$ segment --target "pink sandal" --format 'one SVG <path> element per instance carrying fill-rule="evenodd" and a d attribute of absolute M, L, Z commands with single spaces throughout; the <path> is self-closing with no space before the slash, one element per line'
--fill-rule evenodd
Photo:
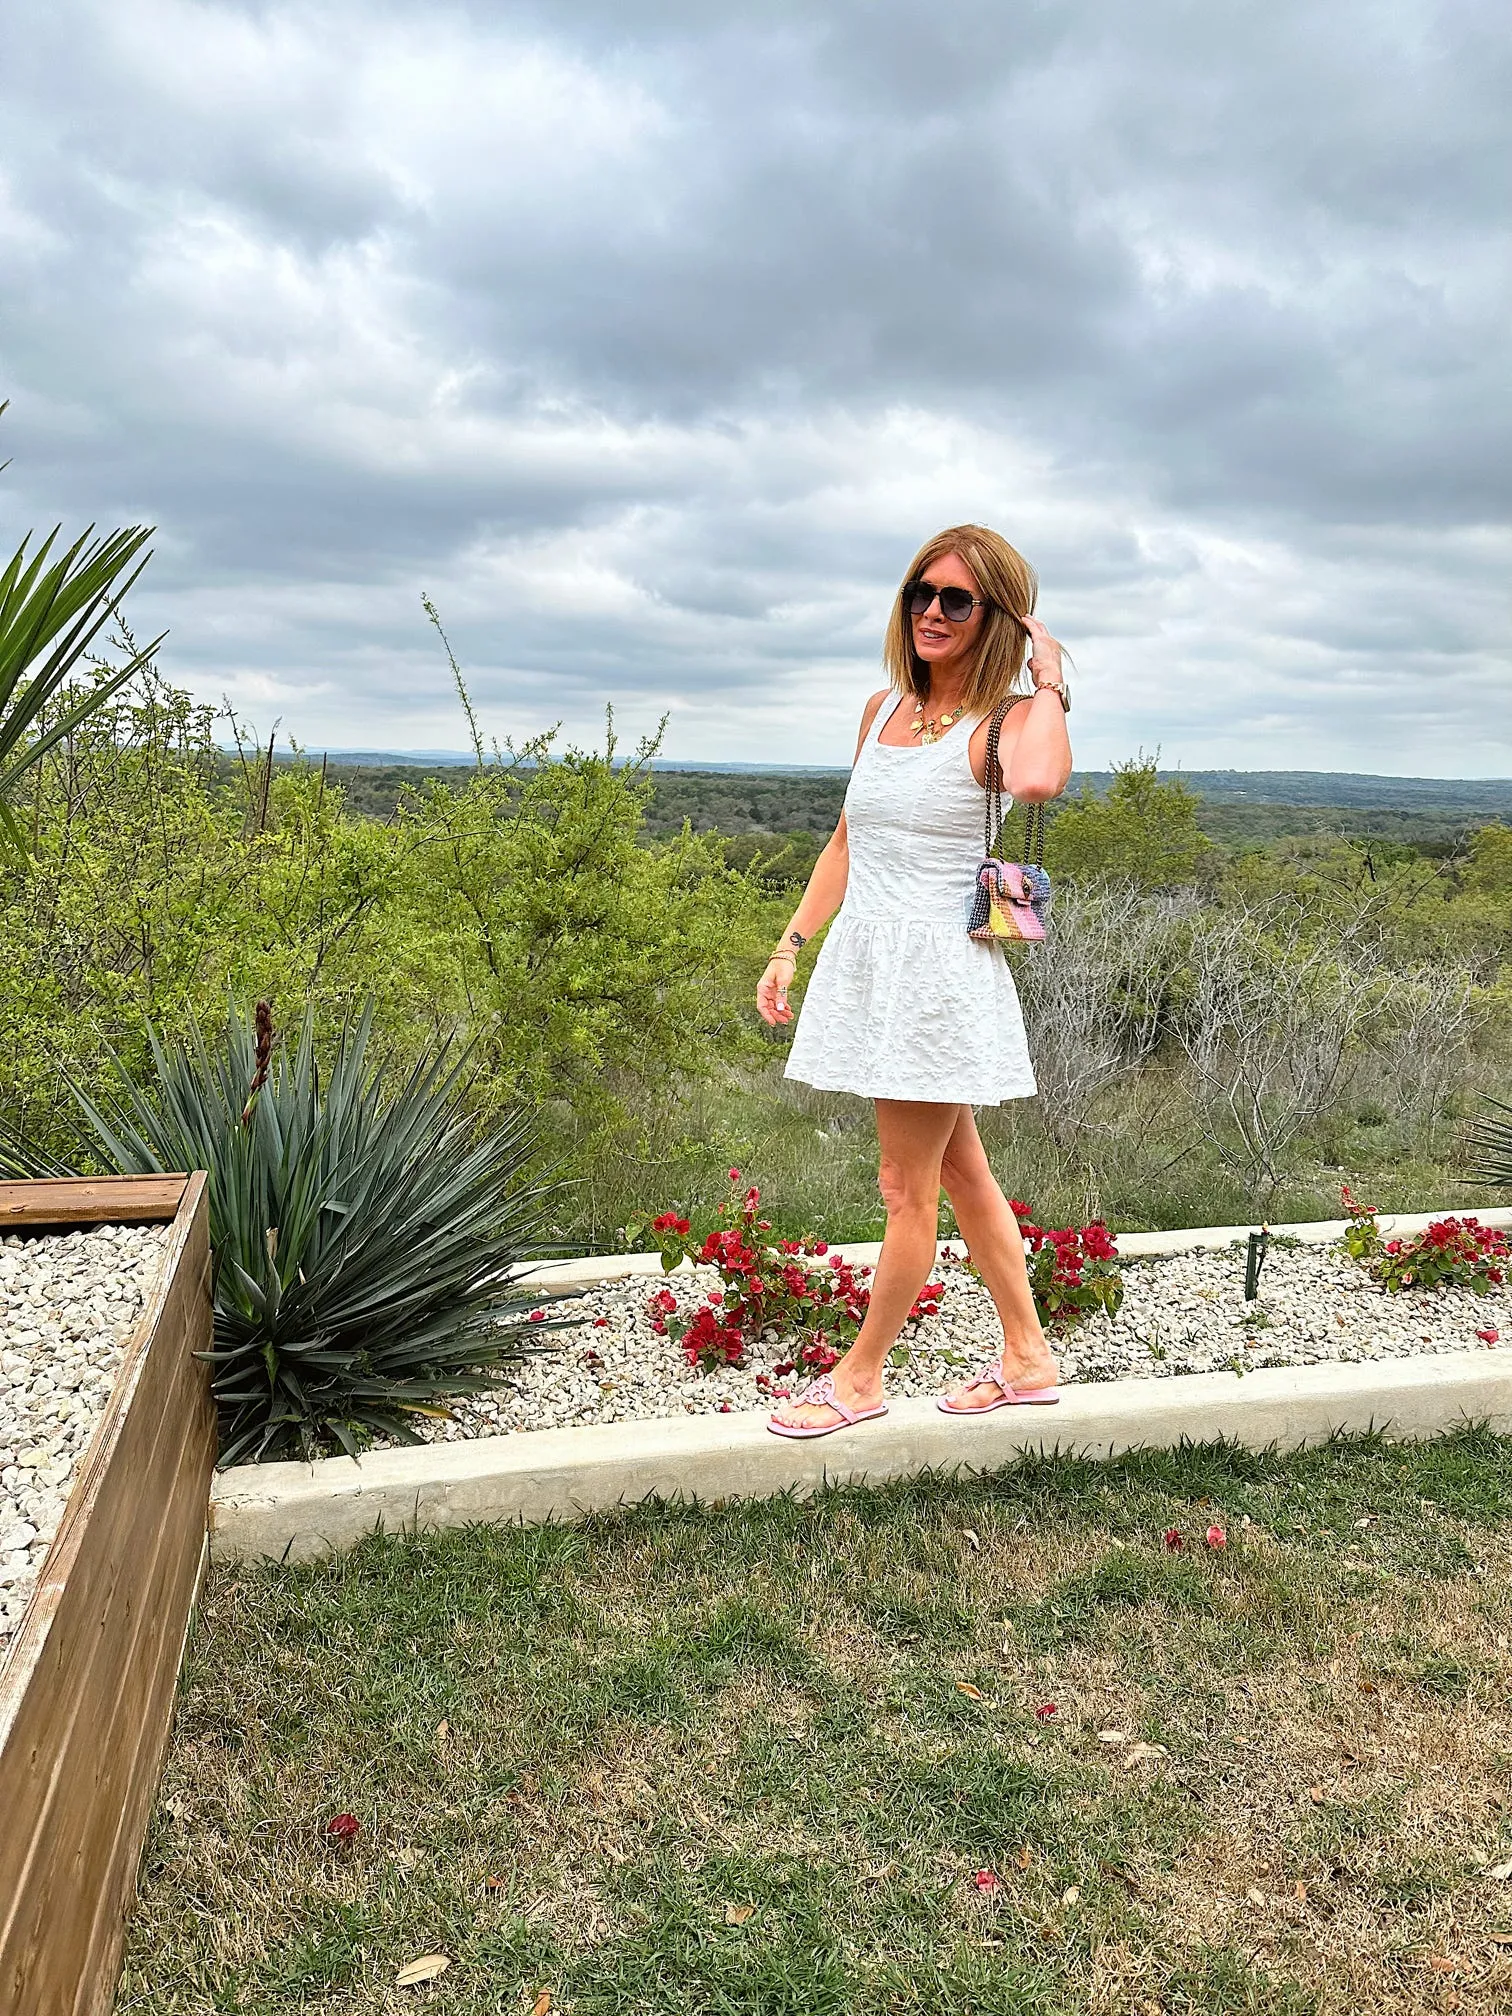
<path fill-rule="evenodd" d="M 816 1439 L 888 1413 L 886 1404 L 869 1410 L 853 1411 L 835 1396 L 832 1374 L 826 1373 L 812 1382 L 789 1404 L 798 1405 L 829 1405 L 841 1418 L 832 1424 L 805 1426 L 780 1422 L 774 1414 L 767 1423 L 769 1432 L 791 1439 Z"/>
<path fill-rule="evenodd" d="M 1057 1405 L 1060 1396 L 1057 1388 L 1016 1389 L 1005 1380 L 999 1359 L 987 1363 L 966 1382 L 967 1388 L 986 1382 L 999 1386 L 1001 1397 L 981 1406 L 960 1406 L 952 1404 L 949 1396 L 938 1396 L 937 1406 L 941 1412 L 956 1416 L 988 1414 L 1003 1407 L 1023 1404 L 1034 1405 Z"/>

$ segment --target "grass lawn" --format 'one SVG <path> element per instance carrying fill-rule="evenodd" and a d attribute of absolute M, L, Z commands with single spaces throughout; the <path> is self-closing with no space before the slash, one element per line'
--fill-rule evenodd
<path fill-rule="evenodd" d="M 492 1529 L 380 1540 L 320 1565 L 214 1571 L 206 1589 L 129 1943 L 122 2011 L 654 2012 L 659 2016 L 874 2016 L 890 2011 L 1205 2016 L 1505 2009 L 1512 1994 L 1512 1444 L 1477 1431 L 1414 1450 L 1358 1441 L 1287 1458 L 1211 1448 L 1111 1462 L 1030 1461 L 996 1476 L 709 1510 L 648 1507 L 577 1528 Z M 426 1986 L 396 1985 L 404 1964 L 436 1952 L 451 1964 Z M 325 1831 L 340 1812 L 361 1823 L 346 1846 Z M 1210 1521 L 1229 1531 L 1222 1552 L 1202 1545 Z"/>

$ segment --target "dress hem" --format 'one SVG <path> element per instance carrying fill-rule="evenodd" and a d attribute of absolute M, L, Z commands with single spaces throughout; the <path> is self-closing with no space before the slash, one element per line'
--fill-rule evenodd
<path fill-rule="evenodd" d="M 941 1098 L 937 1086 L 926 1091 L 901 1088 L 894 1083 L 861 1086 L 832 1079 L 813 1078 L 789 1069 L 784 1071 L 784 1078 L 818 1091 L 842 1093 L 869 1099 L 884 1099 L 933 1104 L 981 1106 L 995 1106 L 1037 1096 L 1039 1087 L 1033 1080 L 1021 1089 L 976 1092 L 962 1091 L 948 1098 Z"/>

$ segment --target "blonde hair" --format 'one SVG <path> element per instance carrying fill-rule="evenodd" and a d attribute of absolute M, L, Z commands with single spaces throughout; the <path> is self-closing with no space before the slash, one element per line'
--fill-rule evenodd
<path fill-rule="evenodd" d="M 961 697 L 968 713 L 987 714 L 1018 688 L 1030 640 L 1022 618 L 1034 610 L 1039 582 L 1031 566 L 1001 535 L 979 524 L 965 524 L 939 532 L 918 551 L 896 598 L 884 641 L 883 660 L 891 687 L 903 695 L 921 696 L 928 692 L 929 667 L 914 651 L 911 620 L 904 606 L 903 589 L 945 554 L 956 553 L 971 571 L 987 604 Z"/>

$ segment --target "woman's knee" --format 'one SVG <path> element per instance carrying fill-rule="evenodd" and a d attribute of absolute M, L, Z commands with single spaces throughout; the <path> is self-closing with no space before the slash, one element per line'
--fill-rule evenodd
<path fill-rule="evenodd" d="M 954 1199 L 964 1196 L 989 1195 L 999 1187 L 980 1143 L 973 1134 L 965 1145 L 950 1144 L 942 1161 L 941 1180 L 948 1194 Z"/>
<path fill-rule="evenodd" d="M 884 1156 L 879 1165 L 878 1186 L 890 1217 L 912 1211 L 937 1211 L 940 1187 L 940 1172 L 937 1166 L 927 1168 Z"/>

